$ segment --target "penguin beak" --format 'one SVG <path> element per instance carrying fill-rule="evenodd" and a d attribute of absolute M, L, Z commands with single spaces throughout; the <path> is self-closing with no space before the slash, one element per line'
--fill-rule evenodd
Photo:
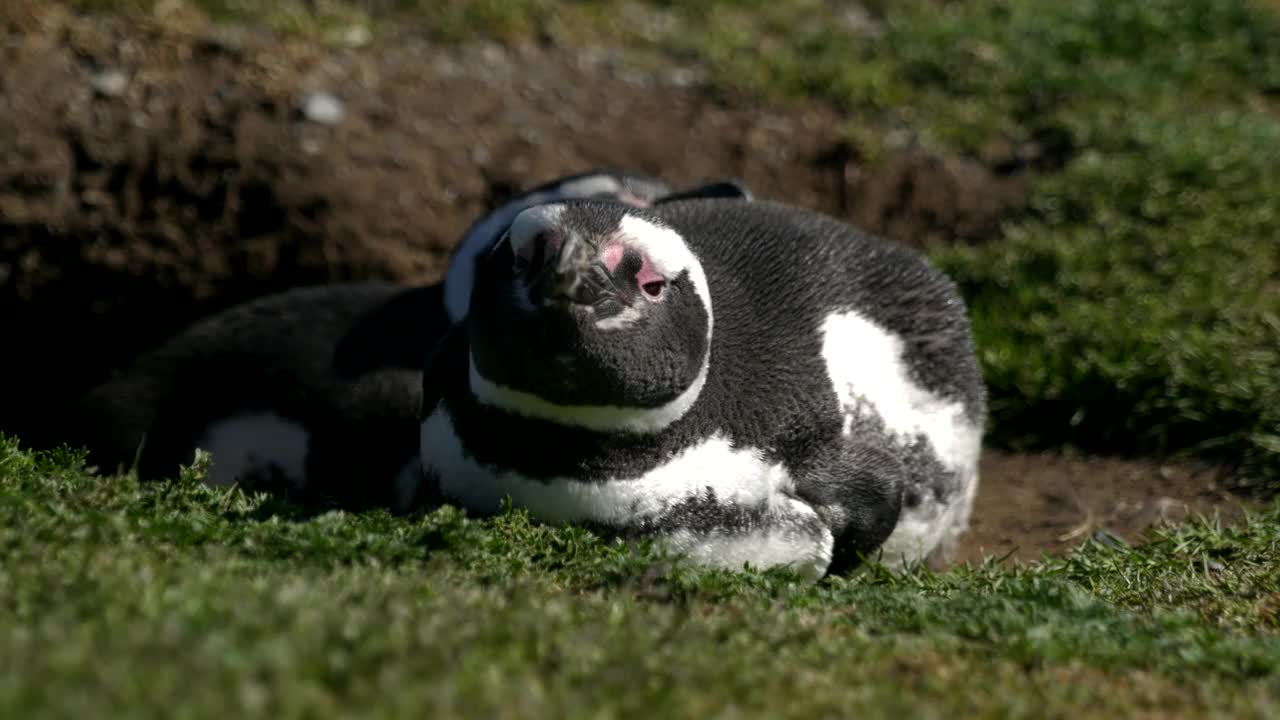
<path fill-rule="evenodd" d="M 543 304 L 566 303 L 593 307 L 605 296 L 609 294 L 611 283 L 603 264 L 595 260 L 595 253 L 589 244 L 576 236 L 570 235 L 559 249 L 554 259 L 549 263 L 536 291 Z"/>

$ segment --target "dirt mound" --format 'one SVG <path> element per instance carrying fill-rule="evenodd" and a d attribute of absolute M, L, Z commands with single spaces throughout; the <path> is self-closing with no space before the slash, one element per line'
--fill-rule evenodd
<path fill-rule="evenodd" d="M 411 228 L 432 222 L 430 209 L 396 201 L 399 180 L 335 154 L 306 151 L 308 139 L 318 131 L 300 123 L 293 99 L 273 85 L 263 66 L 227 46 L 204 42 L 180 42 L 72 22 L 44 35 L 27 35 L 7 44 L 0 70 L 0 310 L 12 348 L 0 361 L 1 429 L 40 439 L 40 430 L 57 419 L 60 405 L 148 346 L 207 312 L 258 295 L 296 285 L 366 277 L 410 278 L 437 270 L 438 253 L 414 251 Z"/>

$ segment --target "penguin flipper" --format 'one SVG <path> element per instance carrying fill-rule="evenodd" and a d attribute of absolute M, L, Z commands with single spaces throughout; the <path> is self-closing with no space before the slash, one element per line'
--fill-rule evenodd
<path fill-rule="evenodd" d="M 860 565 L 863 559 L 872 557 L 896 528 L 901 515 L 903 494 L 907 479 L 907 471 L 899 457 L 873 438 L 860 438 L 856 436 L 836 444 L 796 479 L 797 494 L 811 504 L 827 523 L 834 538 L 834 546 L 830 574 L 842 574 Z"/>
<path fill-rule="evenodd" d="M 745 184 L 732 178 L 712 181 L 684 190 L 669 193 L 655 200 L 652 204 L 656 205 L 685 200 L 696 199 L 737 199 L 750 202 L 754 200 L 753 194 Z"/>

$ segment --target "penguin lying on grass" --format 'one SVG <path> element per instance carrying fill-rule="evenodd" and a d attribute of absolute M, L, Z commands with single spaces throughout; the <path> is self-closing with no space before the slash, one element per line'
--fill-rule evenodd
<path fill-rule="evenodd" d="M 420 473 L 418 437 L 421 373 L 429 352 L 451 324 L 445 306 L 448 283 L 413 288 L 389 283 L 355 283 L 301 288 L 252 300 L 203 319 L 137 359 L 131 367 L 87 393 L 74 412 L 67 441 L 90 450 L 90 462 L 107 472 L 136 467 L 142 479 L 171 477 L 202 448 L 210 452 L 212 463 L 207 482 L 215 486 L 243 485 L 282 492 L 298 500 L 351 508 L 393 505 L 395 489 Z M 598 171 L 563 177 L 529 191 L 473 224 L 461 245 L 492 246 L 517 212 L 540 202 L 587 195 L 646 205 L 671 191 L 661 180 L 629 173 Z M 722 196 L 725 187 L 712 183 L 704 192 Z M 451 269 L 454 283 L 463 277 Z"/>
<path fill-rule="evenodd" d="M 875 553 L 888 565 L 915 561 L 946 547 L 966 528 L 978 480 L 977 464 L 987 407 L 964 303 L 951 282 L 911 251 L 816 213 L 772 203 L 692 199 L 639 208 L 584 199 L 524 209 L 477 268 L 468 316 L 441 342 L 425 371 L 421 439 L 422 477 L 405 476 L 398 503 L 405 508 L 435 493 L 476 513 L 495 512 L 506 497 L 540 521 L 590 524 L 626 537 L 654 537 L 697 562 L 716 567 L 789 565 L 811 578 L 842 571 Z"/>

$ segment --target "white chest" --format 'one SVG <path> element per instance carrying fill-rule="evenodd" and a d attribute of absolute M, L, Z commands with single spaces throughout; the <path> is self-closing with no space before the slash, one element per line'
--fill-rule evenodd
<path fill-rule="evenodd" d="M 829 315 L 823 326 L 823 355 L 833 389 L 845 418 L 845 435 L 856 416 L 874 413 L 884 422 L 886 431 L 903 445 L 922 436 L 946 469 L 955 472 L 970 468 L 977 460 L 981 431 L 969 421 L 960 402 L 941 397 L 912 381 L 905 358 L 903 340 L 855 311 L 847 311 Z"/>
<path fill-rule="evenodd" d="M 210 453 L 212 462 L 211 471 L 205 482 L 214 487 L 229 487 L 256 473 L 275 470 L 283 474 L 296 489 L 306 485 L 305 469 L 310 437 L 303 426 L 270 413 L 244 413 L 215 421 L 210 424 L 195 445 Z"/>
<path fill-rule="evenodd" d="M 716 435 L 688 448 L 638 477 L 595 478 L 587 480 L 568 477 L 533 479 L 515 472 L 480 464 L 467 454 L 446 410 L 438 408 L 422 423 L 420 440 L 424 469 L 440 478 L 442 494 L 451 501 L 477 512 L 497 512 L 505 497 L 510 497 L 514 506 L 526 509 L 535 520 L 552 523 L 588 520 L 621 526 L 639 519 L 659 519 L 671 508 L 688 500 L 714 496 L 717 504 L 729 506 L 759 506 L 792 487 L 791 479 L 783 467 L 767 462 L 755 448 L 732 448 L 728 440 Z"/>

